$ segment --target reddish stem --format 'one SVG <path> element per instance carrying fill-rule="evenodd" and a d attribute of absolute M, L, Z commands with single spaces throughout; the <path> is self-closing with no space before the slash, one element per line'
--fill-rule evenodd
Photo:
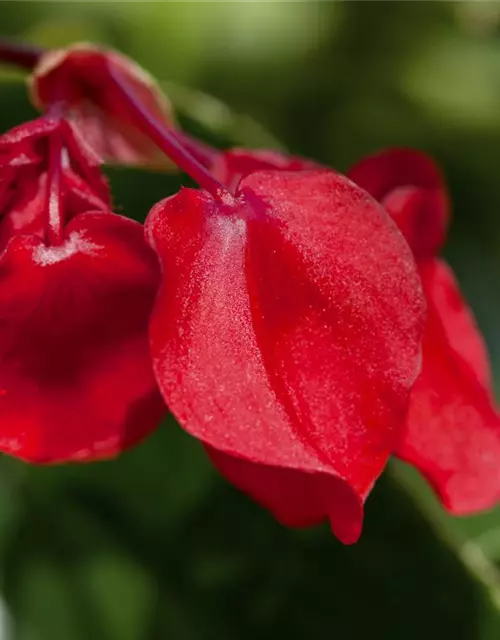
<path fill-rule="evenodd" d="M 54 245 L 58 245 L 62 243 L 63 239 L 63 221 L 64 197 L 62 181 L 62 163 L 63 145 L 61 128 L 59 126 L 51 135 L 49 139 L 49 155 L 47 179 L 47 211 L 48 213 L 46 231 L 46 238 L 47 244 Z"/>
<path fill-rule="evenodd" d="M 112 67 L 108 64 L 109 77 L 116 90 L 134 118 L 137 127 L 146 135 L 182 170 L 217 200 L 224 200 L 230 193 L 188 150 L 184 144 L 161 122 L 157 119 L 143 106 L 132 88 Z"/>
<path fill-rule="evenodd" d="M 209 145 L 202 142 L 196 138 L 180 130 L 175 130 L 171 130 L 181 145 L 201 164 L 205 167 L 208 168 L 212 167 L 217 157 L 222 153 L 218 150 Z"/>
<path fill-rule="evenodd" d="M 43 48 L 21 43 L 11 41 L 7 39 L 0 38 L 0 62 L 12 64 L 19 66 L 28 70 L 32 70 L 35 66 L 41 56 L 45 51 Z"/>
<path fill-rule="evenodd" d="M 213 164 L 218 152 L 212 148 L 180 131 L 172 131 L 156 118 L 143 106 L 132 88 L 112 67 L 108 66 L 110 79 L 118 90 L 134 117 L 137 127 L 146 135 L 184 171 L 203 188 L 214 196 L 218 200 L 230 194 L 229 190 L 212 176 L 208 168 Z M 17 65 L 26 69 L 32 70 L 46 50 L 43 48 L 16 42 L 0 38 L 0 62 L 4 62 Z M 55 184 L 61 181 L 57 171 L 54 175 Z M 58 133 L 53 139 L 61 138 Z"/>
<path fill-rule="evenodd" d="M 176 164 L 193 178 L 199 184 L 217 198 L 217 193 L 225 188 L 212 177 L 209 172 L 204 170 L 212 165 L 217 155 L 218 151 L 180 131 L 172 131 L 158 121 L 141 105 L 132 88 L 109 67 L 111 78 L 133 112 L 139 128 L 155 142 Z M 10 63 L 24 68 L 31 71 L 45 52 L 44 48 L 0 38 L 0 62 Z"/>

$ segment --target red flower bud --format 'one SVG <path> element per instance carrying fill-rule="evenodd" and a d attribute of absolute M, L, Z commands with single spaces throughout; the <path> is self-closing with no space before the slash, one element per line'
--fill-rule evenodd
<path fill-rule="evenodd" d="M 225 193 L 219 201 L 205 192 L 187 189 L 155 205 L 146 222 L 146 234 L 159 256 L 165 274 L 153 313 L 150 331 L 154 369 L 164 399 L 183 427 L 207 445 L 210 456 L 225 476 L 272 511 L 281 522 L 301 527 L 328 518 L 336 535 L 345 543 L 354 543 L 360 534 L 364 501 L 401 436 L 409 390 L 419 372 L 423 303 L 417 272 L 406 243 L 377 204 L 347 179 L 328 170 L 292 174 L 265 170 L 242 179 L 235 199 Z"/>
<path fill-rule="evenodd" d="M 107 186 L 100 175 L 94 158 L 82 145 L 70 124 L 61 119 L 41 118 L 0 136 L 0 450 L 35 463 L 110 457 L 139 440 L 155 427 L 165 409 L 153 376 L 148 349 L 147 326 L 159 279 L 157 259 L 144 240 L 141 224 L 110 213 Z"/>
<path fill-rule="evenodd" d="M 414 465 L 428 478 L 449 510 L 459 515 L 491 507 L 500 499 L 500 418 L 494 403 L 489 362 L 483 338 L 448 266 L 435 255 L 445 239 L 445 226 L 448 218 L 447 197 L 442 176 L 434 163 L 422 153 L 405 149 L 393 149 L 363 160 L 351 170 L 350 177 L 380 200 L 404 233 L 416 257 L 428 306 L 428 318 L 423 341 L 423 369 L 411 393 L 406 432 L 397 451 L 400 456 Z"/>
<path fill-rule="evenodd" d="M 173 122 L 172 110 L 166 98 L 154 80 L 148 73 L 129 58 L 112 50 L 101 49 L 89 43 L 79 43 L 63 49 L 49 51 L 41 56 L 31 75 L 30 86 L 33 103 L 43 111 L 55 103 L 63 103 L 66 115 L 71 118 L 86 141 L 103 160 L 111 163 L 165 167 L 174 167 L 171 162 L 150 139 L 136 128 L 133 116 L 110 80 L 113 74 L 122 77 L 135 93 L 146 110 L 159 121 L 171 126 Z"/>

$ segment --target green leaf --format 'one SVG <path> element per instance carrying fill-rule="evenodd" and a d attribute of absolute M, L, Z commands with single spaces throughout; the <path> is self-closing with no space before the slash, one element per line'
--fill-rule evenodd
<path fill-rule="evenodd" d="M 188 436 L 178 437 L 158 437 L 113 463 L 34 470 L 24 479 L 25 516 L 4 552 L 10 566 L 5 592 L 16 620 L 46 640 L 90 638 L 101 639 L 143 640 L 172 637 L 181 640 L 272 639 L 280 635 L 295 639 L 322 637 L 326 629 L 331 637 L 361 638 L 368 635 L 373 640 L 435 640 L 453 636 L 454 640 L 494 640 L 500 633 L 500 601 L 496 570 L 477 546 L 447 529 L 437 517 L 409 496 L 406 483 L 396 469 L 396 479 L 384 475 L 368 501 L 364 534 L 357 545 L 346 548 L 335 540 L 326 525 L 299 533 L 282 527 L 260 507 L 215 476 Z M 170 423 L 163 433 L 174 433 L 177 427 Z"/>
<path fill-rule="evenodd" d="M 219 99 L 202 91 L 187 87 L 171 82 L 162 82 L 161 86 L 172 103 L 176 112 L 187 121 L 186 124 L 198 131 L 200 136 L 223 141 L 225 146 L 237 146 L 258 147 L 283 150 L 284 146 L 275 136 L 251 117 L 236 111 Z"/>

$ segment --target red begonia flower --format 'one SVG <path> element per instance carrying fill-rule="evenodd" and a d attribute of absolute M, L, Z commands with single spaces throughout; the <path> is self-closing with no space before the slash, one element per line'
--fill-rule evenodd
<path fill-rule="evenodd" d="M 41 118 L 0 136 L 0 451 L 35 463 L 94 459 L 112 456 L 139 440 L 155 427 L 165 408 L 153 376 L 148 347 L 147 326 L 159 279 L 158 261 L 144 239 L 142 225 L 110 212 L 108 188 L 98 171 L 95 158 L 83 146 L 71 124 L 61 119 Z"/>
<path fill-rule="evenodd" d="M 411 394 L 406 433 L 397 450 L 399 456 L 416 466 L 430 481 L 449 510 L 457 514 L 465 514 L 493 506 L 500 498 L 500 419 L 494 403 L 489 362 L 483 339 L 450 269 L 436 254 L 444 241 L 448 216 L 448 200 L 442 175 L 434 163 L 422 153 L 405 149 L 393 149 L 363 160 L 350 171 L 350 177 L 378 199 L 397 223 L 406 237 L 416 257 L 428 306 L 428 317 L 423 342 L 423 368 Z"/>
<path fill-rule="evenodd" d="M 299 171 L 320 169 L 319 165 L 311 160 L 296 156 L 290 156 L 274 150 L 260 149 L 233 148 L 214 155 L 214 160 L 210 168 L 213 175 L 231 191 L 237 188 L 240 181 L 247 176 L 258 171 L 273 169 L 288 171 Z"/>
<path fill-rule="evenodd" d="M 35 105 L 42 110 L 57 102 L 63 102 L 66 110 L 66 115 L 71 118 L 87 142 L 103 160 L 116 164 L 158 166 L 162 168 L 174 166 L 167 156 L 145 135 L 136 128 L 127 107 L 116 93 L 110 80 L 112 74 L 118 74 L 131 86 L 145 108 L 154 117 L 169 126 L 173 125 L 173 115 L 170 105 L 158 85 L 148 73 L 129 58 L 112 50 L 102 49 L 90 43 L 78 43 L 66 48 L 49 51 L 42 55 L 30 78 L 31 97 Z"/>
<path fill-rule="evenodd" d="M 186 189 L 154 206 L 146 222 L 147 237 L 158 254 L 165 274 L 152 316 L 150 334 L 153 363 L 159 386 L 169 407 L 183 427 L 205 444 L 214 463 L 234 484 L 270 509 L 280 521 L 297 527 L 329 519 L 335 534 L 345 543 L 355 542 L 360 534 L 364 501 L 401 435 L 409 390 L 419 372 L 421 331 L 423 327 L 423 300 L 416 268 L 404 239 L 374 200 L 342 176 L 329 171 L 292 172 L 264 171 L 244 177 L 234 198 L 225 193 L 219 201 L 206 192 Z"/>

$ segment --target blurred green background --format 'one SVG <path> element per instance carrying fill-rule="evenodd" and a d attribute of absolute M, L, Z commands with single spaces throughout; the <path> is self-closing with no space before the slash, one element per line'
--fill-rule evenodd
<path fill-rule="evenodd" d="M 33 468 L 6 458 L 0 459 L 0 640 L 245 640 L 251 638 L 413 640 L 421 639 L 494 640 L 500 638 L 500 509 L 468 520 L 447 518 L 423 482 L 401 465 L 393 462 L 368 501 L 365 529 L 360 544 L 347 549 L 334 539 L 326 526 L 303 532 L 284 529 L 256 505 L 221 480 L 207 462 L 199 445 L 168 420 L 149 441 L 115 461 L 85 466 Z M 500 382 L 500 180 L 500 2 L 7 2 L 0 2 L 0 35 L 21 37 L 50 47 L 84 39 L 115 46 L 136 59 L 164 82 L 185 126 L 218 144 L 280 145 L 345 170 L 362 155 L 393 144 L 417 147 L 434 155 L 446 171 L 454 205 L 454 218 L 446 253 L 472 305 L 490 346 L 494 366 Z M 109 170 L 118 210 L 142 220 L 153 202 L 177 189 L 183 178 L 128 170 Z M 4 75 L 0 88 L 0 124 L 3 130 L 33 115 L 22 84 Z"/>

